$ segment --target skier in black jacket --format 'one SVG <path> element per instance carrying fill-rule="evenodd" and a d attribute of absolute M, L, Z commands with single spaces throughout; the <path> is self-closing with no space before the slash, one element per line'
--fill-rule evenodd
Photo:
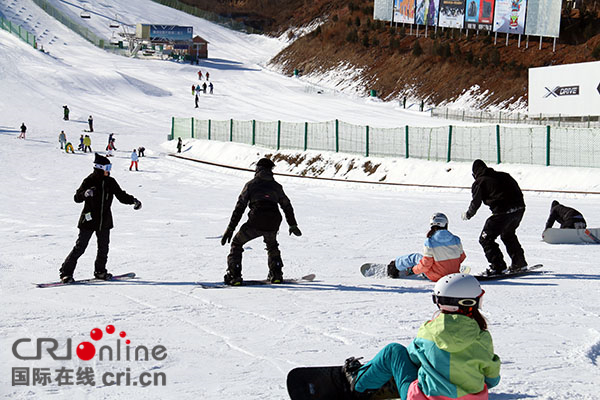
<path fill-rule="evenodd" d="M 551 210 L 550 215 L 546 223 L 545 229 L 551 228 L 556 220 L 561 224 L 559 229 L 585 229 L 587 226 L 586 222 L 582 214 L 578 211 L 569 207 L 561 205 L 558 201 L 554 200 L 551 205 Z"/>
<path fill-rule="evenodd" d="M 78 222 L 79 234 L 75 246 L 64 261 L 60 270 L 60 277 L 62 282 L 69 283 L 73 282 L 73 275 L 78 258 L 84 253 L 91 237 L 95 232 L 97 239 L 98 247 L 96 259 L 94 276 L 99 279 L 110 280 L 113 276 L 106 271 L 106 264 L 109 247 L 110 231 L 113 227 L 111 208 L 114 195 L 122 204 L 134 204 L 134 210 L 139 210 L 142 206 L 141 202 L 121 189 L 115 179 L 110 176 L 111 163 L 109 159 L 96 153 L 94 163 L 94 171 L 84 179 L 81 185 L 76 191 L 74 198 L 75 202 L 80 203 L 84 202 L 84 207 Z"/>
<path fill-rule="evenodd" d="M 505 245 L 512 262 L 510 268 L 511 272 L 519 271 L 527 266 L 523 250 L 516 236 L 516 231 L 523 217 L 525 210 L 525 205 L 522 192 L 518 184 L 508 173 L 496 171 L 488 167 L 483 161 L 478 159 L 473 162 L 472 170 L 475 181 L 472 186 L 472 200 L 468 209 L 462 216 L 465 221 L 474 217 L 482 202 L 491 208 L 492 214 L 486 221 L 480 236 L 479 241 L 490 265 L 486 272 L 489 276 L 502 273 L 507 267 L 502 254 L 496 240 L 499 235 Z"/>
<path fill-rule="evenodd" d="M 239 285 L 243 284 L 241 263 L 242 259 L 243 245 L 253 239 L 262 236 L 265 243 L 268 256 L 268 265 L 269 269 L 268 280 L 273 283 L 281 283 L 283 279 L 282 269 L 283 265 L 276 238 L 282 219 L 279 206 L 283 209 L 289 228 L 289 233 L 301 237 L 301 232 L 297 226 L 292 205 L 289 199 L 284 192 L 282 186 L 274 180 L 272 169 L 276 165 L 267 158 L 263 158 L 258 161 L 256 168 L 255 178 L 246 183 L 238 199 L 229 224 L 221 240 L 222 246 L 231 241 L 231 249 L 227 259 L 228 268 L 223 281 L 229 285 Z M 250 208 L 247 222 L 243 224 L 234 237 L 233 233 L 247 206 Z"/>

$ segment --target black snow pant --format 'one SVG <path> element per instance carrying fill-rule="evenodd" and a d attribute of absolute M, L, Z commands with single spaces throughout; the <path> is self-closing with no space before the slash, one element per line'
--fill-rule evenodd
<path fill-rule="evenodd" d="M 242 225 L 240 229 L 232 239 L 230 252 L 227 258 L 228 270 L 233 276 L 241 276 L 241 270 L 243 245 L 256 238 L 262 236 L 265 243 L 268 257 L 268 266 L 270 271 L 281 271 L 283 264 L 278 246 L 278 242 L 276 241 L 277 231 L 264 231 L 253 228 L 246 223 Z"/>
<path fill-rule="evenodd" d="M 106 266 L 109 248 L 110 234 L 110 230 L 108 229 L 95 231 L 84 229 L 80 229 L 76 244 L 63 263 L 60 272 L 60 276 L 72 276 L 76 267 L 77 262 L 81 255 L 83 255 L 91 238 L 94 233 L 96 234 L 98 248 L 95 263 L 95 273 L 101 273 L 106 272 Z"/>
<path fill-rule="evenodd" d="M 525 209 L 523 208 L 509 213 L 493 215 L 487 219 L 479 239 L 479 242 L 483 248 L 486 257 L 492 269 L 499 271 L 506 269 L 506 264 L 499 246 L 495 241 L 499 235 L 506 248 L 507 252 L 512 261 L 511 265 L 520 267 L 527 265 L 524 255 L 524 252 L 516 236 L 516 231 L 524 215 Z"/>

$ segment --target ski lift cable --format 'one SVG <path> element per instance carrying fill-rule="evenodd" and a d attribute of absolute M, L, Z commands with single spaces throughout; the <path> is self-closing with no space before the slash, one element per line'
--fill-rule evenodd
<path fill-rule="evenodd" d="M 63 3 L 74 7 L 82 10 L 81 14 L 80 12 L 80 17 L 83 13 L 85 15 L 89 15 L 88 17 L 84 16 L 81 18 L 91 18 L 91 14 L 97 15 L 97 16 L 108 19 L 112 21 L 115 18 L 110 17 L 98 12 L 90 10 L 87 10 L 85 6 L 82 6 L 78 5 L 66 0 L 58 0 Z M 135 25 L 130 24 L 126 24 L 126 23 L 122 21 L 117 20 L 115 21 L 119 23 L 123 26 L 127 26 L 135 29 Z"/>

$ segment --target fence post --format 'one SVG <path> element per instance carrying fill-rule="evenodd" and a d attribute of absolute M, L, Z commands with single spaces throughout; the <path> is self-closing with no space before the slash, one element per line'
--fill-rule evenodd
<path fill-rule="evenodd" d="M 281 149 L 280 148 L 280 144 L 281 126 L 281 120 L 278 120 L 277 131 L 277 150 Z"/>
<path fill-rule="evenodd" d="M 546 166 L 550 166 L 550 152 L 551 134 L 551 129 L 550 125 L 547 125 L 546 134 Z"/>
<path fill-rule="evenodd" d="M 233 119 L 230 119 L 230 142 L 234 141 L 233 140 Z"/>
<path fill-rule="evenodd" d="M 175 121 L 174 123 L 175 117 L 172 117 L 171 133 L 170 140 L 173 140 L 174 138 L 174 129 Z"/>
<path fill-rule="evenodd" d="M 339 152 L 339 121 L 337 118 L 335 121 L 335 151 L 338 152 Z"/>
<path fill-rule="evenodd" d="M 451 160 L 451 151 L 452 133 L 453 128 L 451 124 L 449 127 L 448 143 L 448 147 L 447 162 L 450 162 Z"/>
<path fill-rule="evenodd" d="M 211 140 L 211 121 L 209 118 L 208 123 L 208 140 Z"/>
<path fill-rule="evenodd" d="M 501 162 L 501 156 L 500 137 L 500 126 L 498 125 L 496 125 L 496 135 L 497 153 L 497 163 L 500 164 Z"/>
<path fill-rule="evenodd" d="M 192 117 L 191 120 L 191 137 L 193 140 L 194 136 L 194 117 Z"/>
<path fill-rule="evenodd" d="M 409 158 L 409 127 L 407 124 L 405 127 L 405 158 Z"/>
<path fill-rule="evenodd" d="M 308 122 L 305 122 L 304 133 L 304 151 L 308 150 L 307 149 L 308 139 Z"/>
<path fill-rule="evenodd" d="M 256 141 L 255 142 L 256 130 L 256 121 L 254 120 L 252 120 L 252 145 L 255 145 Z"/>
<path fill-rule="evenodd" d="M 367 124 L 366 129 L 366 152 L 365 156 L 368 157 L 369 155 L 369 127 Z"/>

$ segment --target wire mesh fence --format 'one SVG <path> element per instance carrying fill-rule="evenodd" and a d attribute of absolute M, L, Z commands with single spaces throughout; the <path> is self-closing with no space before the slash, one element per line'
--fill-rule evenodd
<path fill-rule="evenodd" d="M 30 45 L 35 48 L 37 48 L 35 35 L 25 29 L 20 25 L 13 23 L 9 20 L 8 20 L 0 16 L 0 28 L 9 32 L 20 38 L 22 40 Z"/>
<path fill-rule="evenodd" d="M 572 128 L 544 126 L 534 127 L 516 127 L 496 125 L 478 126 L 461 126 L 380 128 L 363 125 L 356 125 L 337 120 L 321 122 L 307 122 L 215 120 L 198 120 L 194 118 L 173 118 L 170 139 L 181 138 L 192 138 L 242 143 L 278 150 L 311 150 L 337 152 L 367 156 L 423 159 L 437 161 L 471 161 L 478 158 L 490 163 L 510 163 L 586 167 L 600 167 L 600 128 Z"/>

